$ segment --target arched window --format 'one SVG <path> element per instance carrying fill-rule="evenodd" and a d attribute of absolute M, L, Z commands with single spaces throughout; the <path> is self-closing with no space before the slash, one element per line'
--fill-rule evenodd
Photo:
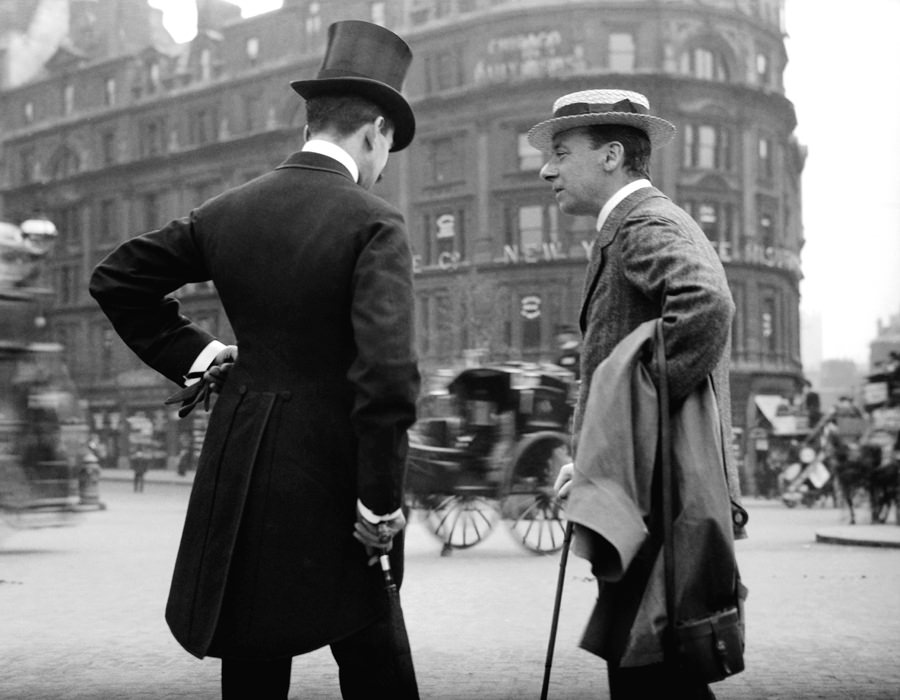
<path fill-rule="evenodd" d="M 728 66 L 722 51 L 705 45 L 695 45 L 684 51 L 681 55 L 679 65 L 680 73 L 699 79 L 725 82 L 729 81 L 729 73 Z"/>
<path fill-rule="evenodd" d="M 70 147 L 65 145 L 59 148 L 54 154 L 50 161 L 50 165 L 49 170 L 51 179 L 61 179 L 78 173 L 81 167 L 79 155 Z"/>

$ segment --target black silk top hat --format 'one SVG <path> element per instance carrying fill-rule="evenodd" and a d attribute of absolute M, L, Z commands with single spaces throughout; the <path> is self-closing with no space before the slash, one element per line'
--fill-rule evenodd
<path fill-rule="evenodd" d="M 389 30 L 373 23 L 355 20 L 332 23 L 328 30 L 328 42 L 322 65 L 315 79 L 291 81 L 291 87 L 305 99 L 327 94 L 355 94 L 370 100 L 383 109 L 394 125 L 394 139 L 391 151 L 399 151 L 409 145 L 415 133 L 415 119 L 412 109 L 400 91 L 412 58 L 412 53 L 405 41 Z"/>

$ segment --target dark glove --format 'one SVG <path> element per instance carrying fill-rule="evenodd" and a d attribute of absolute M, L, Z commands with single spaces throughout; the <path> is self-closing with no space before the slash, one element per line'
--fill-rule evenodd
<path fill-rule="evenodd" d="M 199 381 L 178 391 L 167 398 L 164 403 L 167 405 L 181 403 L 181 407 L 178 411 L 179 418 L 183 418 L 189 414 L 198 404 L 202 402 L 205 410 L 209 410 L 210 397 L 212 392 L 211 387 L 211 382 L 206 379 L 205 372 L 191 372 L 184 376 L 186 380 L 188 379 L 199 378 Z"/>
<path fill-rule="evenodd" d="M 222 348 L 205 371 L 188 372 L 185 376 L 185 380 L 199 378 L 199 381 L 180 390 L 166 399 L 164 403 L 168 405 L 181 402 L 182 406 L 178 411 L 179 419 L 186 416 L 202 401 L 205 411 L 209 410 L 211 394 L 219 392 L 237 358 L 238 352 L 237 346 L 229 345 Z"/>

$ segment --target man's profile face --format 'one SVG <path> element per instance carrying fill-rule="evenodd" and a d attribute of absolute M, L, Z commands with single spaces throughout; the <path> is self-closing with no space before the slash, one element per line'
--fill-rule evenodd
<path fill-rule="evenodd" d="M 601 164 L 606 146 L 595 149 L 585 129 L 576 128 L 561 132 L 553 138 L 549 159 L 541 169 L 540 175 L 552 185 L 560 211 L 573 215 L 598 215 L 603 203 L 603 182 L 604 174 Z"/>

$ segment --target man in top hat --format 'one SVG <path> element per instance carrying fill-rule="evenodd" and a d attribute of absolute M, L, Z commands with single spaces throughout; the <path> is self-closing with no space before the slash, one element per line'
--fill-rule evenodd
<path fill-rule="evenodd" d="M 378 549 L 390 549 L 395 578 L 402 576 L 404 514 L 401 510 L 408 428 L 414 420 L 419 377 L 414 349 L 411 253 L 401 212 L 370 192 L 392 153 L 408 146 L 416 130 L 412 110 L 399 91 L 412 57 L 408 45 L 390 31 L 368 22 L 350 21 L 333 24 L 318 77 L 290 83 L 307 102 L 306 144 L 272 171 L 209 200 L 183 218 L 124 242 L 96 267 L 89 288 L 121 337 L 144 362 L 179 385 L 201 373 L 218 393 L 199 460 L 165 615 L 175 637 L 192 655 L 221 657 L 223 698 L 287 698 L 292 657 L 329 644 L 338 668 L 344 698 L 387 697 L 395 691 L 382 575 L 372 556 Z M 178 303 L 167 295 L 187 283 L 211 280 L 215 286 L 238 343 L 228 347 L 180 313 Z"/>
<path fill-rule="evenodd" d="M 550 154 L 539 174 L 552 186 L 559 208 L 566 214 L 595 216 L 597 233 L 586 272 L 580 318 L 583 337 L 580 360 L 582 380 L 574 419 L 574 443 L 577 448 L 595 370 L 634 329 L 652 319 L 663 318 L 671 403 L 679 404 L 709 375 L 713 376 L 725 435 L 730 435 L 728 367 L 730 329 L 734 306 L 722 264 L 700 227 L 650 182 L 650 152 L 668 142 L 676 132 L 673 124 L 650 113 L 647 97 L 631 91 L 600 89 L 571 93 L 555 101 L 552 118 L 535 125 L 527 135 L 531 144 Z M 612 698 L 666 697 L 711 698 L 707 685 L 681 676 L 662 663 L 661 646 L 650 652 L 635 648 L 641 601 L 655 556 L 643 549 L 621 579 L 609 581 L 599 574 L 600 596 L 581 646 L 607 659 Z M 573 465 L 565 466 L 556 483 L 561 496 L 566 497 L 579 486 L 572 481 Z M 651 483 L 648 475 L 636 475 L 637 483 Z M 732 465 L 731 484 L 738 484 Z M 621 493 L 626 493 L 631 485 L 623 483 Z M 645 512 L 646 523 L 656 516 Z M 646 547 L 653 548 L 653 538 L 648 538 Z"/>

